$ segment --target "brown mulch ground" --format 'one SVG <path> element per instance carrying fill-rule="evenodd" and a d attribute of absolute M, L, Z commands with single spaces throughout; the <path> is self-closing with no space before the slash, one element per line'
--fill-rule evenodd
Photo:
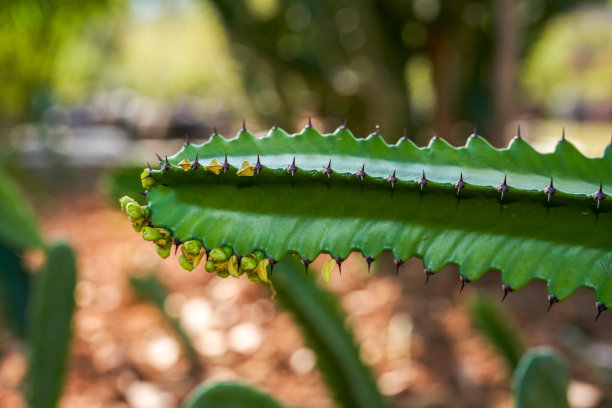
<path fill-rule="evenodd" d="M 98 196 L 66 195 L 40 211 L 44 234 L 51 239 L 63 238 L 72 244 L 78 255 L 79 280 L 76 296 L 78 308 L 75 318 L 75 336 L 68 380 L 61 407 L 132 407 L 141 408 L 176 407 L 199 382 L 235 379 L 257 386 L 292 407 L 333 407 L 333 403 L 315 367 L 312 353 L 305 347 L 299 331 L 287 314 L 277 308 L 265 289 L 245 279 L 222 279 L 199 270 L 190 273 L 181 269 L 174 258 L 163 260 L 156 255 L 154 248 L 131 229 L 125 216 Z M 495 271 L 467 286 L 460 296 L 456 269 L 448 267 L 425 285 L 421 260 L 408 261 L 396 278 L 390 256 L 377 261 L 370 276 L 360 256 L 353 256 L 344 263 L 342 276 L 335 274 L 329 287 L 340 297 L 362 349 L 362 358 L 373 366 L 381 389 L 397 407 L 510 407 L 509 381 L 505 363 L 470 324 L 466 303 L 479 290 L 501 297 L 499 274 Z M 574 380 L 572 400 L 584 402 L 582 406 L 612 406 L 610 391 L 612 364 L 612 313 L 602 315 L 599 322 L 594 324 L 594 293 L 583 289 L 566 301 L 554 306 L 548 315 L 545 285 L 538 281 L 510 295 L 503 306 L 517 322 L 527 346 L 552 345 L 559 348 L 568 359 Z M 155 271 L 171 291 L 165 309 L 182 322 L 198 351 L 200 371 L 188 361 L 173 333 L 154 307 L 138 300 L 131 292 L 126 277 Z M 24 406 L 17 388 L 25 370 L 24 347 L 12 340 L 3 340 L 0 358 L 0 406 L 9 408 Z M 321 269 L 322 257 L 312 270 Z"/>

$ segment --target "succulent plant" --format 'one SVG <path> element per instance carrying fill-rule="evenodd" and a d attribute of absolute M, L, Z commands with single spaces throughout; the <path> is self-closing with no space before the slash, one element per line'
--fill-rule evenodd
<path fill-rule="evenodd" d="M 598 315 L 612 303 L 612 200 L 606 200 L 612 180 L 612 144 L 607 145 L 601 158 L 586 158 L 563 136 L 552 153 L 538 153 L 518 134 L 505 149 L 496 149 L 480 136 L 472 134 L 464 147 L 454 147 L 435 135 L 427 147 L 419 147 L 405 137 L 389 146 L 377 132 L 357 140 L 344 124 L 332 134 L 322 134 L 309 124 L 298 134 L 290 135 L 275 125 L 265 137 L 257 138 L 243 127 L 231 141 L 215 133 L 208 142 L 197 145 L 188 142 L 175 156 L 159 158 L 159 168 L 147 167 L 141 176 L 148 203 L 142 207 L 126 196 L 121 199 L 122 208 L 129 214 L 134 228 L 160 247 L 162 256 L 169 254 L 169 245 L 182 245 L 181 266 L 190 271 L 204 258 L 205 270 L 224 277 L 245 274 L 252 280 L 267 280 L 268 267 L 287 254 L 297 254 L 308 272 L 309 264 L 321 253 L 330 254 L 332 259 L 324 266 L 324 275 L 328 280 L 335 265 L 339 268 L 351 252 L 361 252 L 369 267 L 385 250 L 392 253 L 397 273 L 406 260 L 414 256 L 422 258 L 426 280 L 450 263 L 459 266 L 461 287 L 492 269 L 501 271 L 503 297 L 536 278 L 547 282 L 549 305 L 564 299 L 580 287 L 595 289 Z"/>

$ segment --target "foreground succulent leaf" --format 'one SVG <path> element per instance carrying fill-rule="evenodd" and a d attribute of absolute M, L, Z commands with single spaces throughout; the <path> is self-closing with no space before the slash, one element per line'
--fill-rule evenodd
<path fill-rule="evenodd" d="M 237 383 L 227 382 L 212 384 L 203 384 L 194 390 L 187 400 L 182 406 L 184 408 L 216 408 L 220 407 L 227 408 L 243 408 L 247 407 L 258 408 L 283 408 L 283 406 L 271 397 L 249 386 Z"/>
<path fill-rule="evenodd" d="M 552 348 L 542 347 L 527 352 L 520 360 L 516 368 L 513 378 L 514 385 L 515 407 L 520 408 L 568 408 L 567 391 L 569 380 L 567 365 L 562 356 Z"/>
<path fill-rule="evenodd" d="M 229 244 L 237 254 L 247 254 L 257 249 L 278 260 L 288 253 L 298 254 L 306 266 L 322 252 L 344 259 L 353 251 L 360 251 L 364 256 L 376 258 L 384 251 L 391 251 L 398 266 L 413 255 L 422 258 L 426 269 L 434 273 L 450 264 L 459 265 L 463 284 L 475 280 L 491 269 L 499 270 L 508 291 L 518 289 L 534 278 L 547 281 L 551 304 L 568 296 L 582 285 L 594 289 L 600 310 L 612 304 L 612 203 L 612 199 L 605 199 L 612 184 L 612 145 L 607 146 L 602 158 L 586 158 L 566 139 L 561 140 L 552 154 L 540 154 L 518 136 L 507 149 L 495 149 L 479 136 L 472 136 L 465 147 L 456 148 L 435 137 L 427 147 L 419 148 L 408 139 L 390 146 L 378 135 L 356 140 L 344 126 L 331 135 L 323 135 L 310 126 L 292 136 L 277 127 L 260 140 L 244 129 L 231 141 L 218 135 L 201 145 L 187 144 L 175 155 L 160 163 L 161 170 L 151 170 L 152 183 L 147 193 L 152 225 L 167 228 L 178 240 L 200 239 L 207 249 Z M 219 167 L 208 170 L 203 166 L 184 170 L 177 165 L 184 159 L 193 161 L 197 156 L 202 163 L 213 161 Z M 256 174 L 245 178 L 235 173 L 244 161 L 255 164 Z"/>
<path fill-rule="evenodd" d="M 317 287 L 314 277 L 299 272 L 303 269 L 296 259 L 285 259 L 279 263 L 271 279 L 276 299 L 284 309 L 291 314 L 301 330 L 308 345 L 317 355 L 317 364 L 330 391 L 341 407 L 350 408 L 388 407 L 387 403 L 378 391 L 371 372 L 360 360 L 359 351 L 351 332 L 346 326 L 345 314 L 337 299 L 332 293 Z"/>
<path fill-rule="evenodd" d="M 31 296 L 28 338 L 31 350 L 25 394 L 28 401 L 28 406 L 40 408 L 55 407 L 61 394 L 68 363 L 69 349 L 72 337 L 71 322 L 75 307 L 74 294 L 77 275 L 73 250 L 67 244 L 59 244 L 54 246 L 48 251 L 46 266 L 33 277 L 33 295 Z"/>

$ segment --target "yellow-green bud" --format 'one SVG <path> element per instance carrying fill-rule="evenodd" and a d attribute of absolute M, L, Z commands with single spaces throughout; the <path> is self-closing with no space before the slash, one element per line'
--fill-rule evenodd
<path fill-rule="evenodd" d="M 228 257 L 224 251 L 220 248 L 215 248 L 213 249 L 212 249 L 209 255 L 210 259 L 211 259 L 216 262 L 222 262 L 227 261 Z"/>
<path fill-rule="evenodd" d="M 149 241 L 156 241 L 164 238 L 164 235 L 158 230 L 154 228 L 147 226 L 145 226 L 142 230 L 142 235 L 144 240 Z"/>
<path fill-rule="evenodd" d="M 119 199 L 122 211 L 125 211 L 127 206 L 127 204 L 132 203 L 136 204 L 137 203 L 135 200 L 128 196 L 123 196 L 123 197 Z"/>
<path fill-rule="evenodd" d="M 128 203 L 126 206 L 126 212 L 131 218 L 135 219 L 139 219 L 143 218 L 143 215 L 141 207 L 136 203 Z"/>
<path fill-rule="evenodd" d="M 230 272 L 226 270 L 224 271 L 217 271 L 217 275 L 222 278 L 227 278 L 230 274 L 228 273 Z"/>
<path fill-rule="evenodd" d="M 150 210 L 148 206 L 141 206 L 141 209 L 143 213 L 143 216 L 145 219 L 149 219 L 151 215 Z"/>
<path fill-rule="evenodd" d="M 132 221 L 131 225 L 136 232 L 140 232 L 142 230 L 143 226 L 142 220 L 138 222 L 136 221 Z"/>
<path fill-rule="evenodd" d="M 158 245 L 157 248 L 157 252 L 161 258 L 167 258 L 169 255 L 171 251 L 171 246 L 172 245 L 168 244 L 163 247 Z"/>
<path fill-rule="evenodd" d="M 198 255 L 200 252 L 202 248 L 202 243 L 198 240 L 188 240 L 183 243 L 183 246 L 185 250 L 188 254 L 194 255 Z"/>
<path fill-rule="evenodd" d="M 214 272 L 215 268 L 215 264 L 214 261 L 210 260 L 205 263 L 205 270 L 210 273 Z"/>
<path fill-rule="evenodd" d="M 184 269 L 188 271 L 192 271 L 194 268 L 193 264 L 182 254 L 179 257 L 179 265 Z"/>
<path fill-rule="evenodd" d="M 143 187 L 143 188 L 148 189 L 155 184 L 155 179 L 154 181 L 152 177 L 146 177 L 149 173 L 149 169 L 144 169 L 141 174 L 141 183 Z"/>
<path fill-rule="evenodd" d="M 254 270 L 257 266 L 257 261 L 253 258 L 249 256 L 244 256 L 241 260 L 241 266 L 244 270 L 249 271 L 250 271 Z"/>
<path fill-rule="evenodd" d="M 249 274 L 248 272 L 247 276 L 250 281 L 256 282 L 260 282 L 260 280 L 257 274 Z"/>
<path fill-rule="evenodd" d="M 226 255 L 228 259 L 232 256 L 233 252 L 232 248 L 228 246 L 224 246 L 221 248 Z"/>
<path fill-rule="evenodd" d="M 256 258 L 259 263 L 265 256 L 264 252 L 260 250 L 257 250 L 253 252 L 253 254 Z"/>

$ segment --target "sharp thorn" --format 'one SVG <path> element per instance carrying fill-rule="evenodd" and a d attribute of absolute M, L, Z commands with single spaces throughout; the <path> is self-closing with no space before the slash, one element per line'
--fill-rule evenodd
<path fill-rule="evenodd" d="M 467 283 L 470 283 L 470 280 L 466 277 L 462 275 L 460 275 L 460 277 L 461 285 L 460 292 L 461 294 L 464 288 Z"/>
<path fill-rule="evenodd" d="M 377 136 L 381 135 L 380 134 L 379 129 L 379 125 L 376 125 L 375 129 L 375 133 L 373 133 Z"/>
<path fill-rule="evenodd" d="M 185 134 L 185 141 L 184 145 L 186 146 L 190 144 L 189 135 L 187 134 Z"/>
<path fill-rule="evenodd" d="M 357 171 L 355 174 L 355 175 L 363 181 L 365 177 L 367 174 L 364 169 L 365 169 L 365 162 L 362 166 L 362 169 Z"/>
<path fill-rule="evenodd" d="M 339 257 L 334 257 L 334 261 L 335 260 L 337 264 L 339 269 L 339 273 L 341 274 L 341 265 L 344 260 L 343 258 Z"/>
<path fill-rule="evenodd" d="M 394 189 L 394 186 L 395 184 L 398 180 L 396 176 L 396 170 L 394 170 L 393 174 L 388 176 L 387 179 L 387 180 L 391 185 L 392 189 Z"/>
<path fill-rule="evenodd" d="M 230 167 L 230 165 L 228 161 L 227 154 L 228 153 L 225 153 L 225 157 L 224 162 L 222 166 L 222 170 L 224 173 L 225 174 Z"/>
<path fill-rule="evenodd" d="M 272 128 L 272 130 L 274 130 L 278 129 L 278 126 L 276 121 L 274 121 Z"/>
<path fill-rule="evenodd" d="M 277 260 L 273 258 L 269 258 L 270 272 L 270 274 L 272 274 L 274 266 L 274 265 L 278 263 L 278 261 Z"/>
<path fill-rule="evenodd" d="M 455 188 L 457 188 L 457 196 L 459 196 L 460 191 L 465 187 L 466 183 L 463 180 L 462 173 L 461 171 L 460 178 L 455 184 Z"/>
<path fill-rule="evenodd" d="M 168 160 L 167 155 L 165 158 L 165 162 L 161 170 L 163 172 L 164 172 L 170 169 L 171 167 Z"/>
<path fill-rule="evenodd" d="M 547 196 L 548 202 L 550 202 L 552 195 L 554 195 L 555 194 L 557 190 L 554 188 L 553 183 L 553 177 L 551 177 L 550 185 L 544 188 L 544 192 Z"/>
<path fill-rule="evenodd" d="M 601 302 L 597 301 L 596 303 L 597 313 L 595 320 L 596 321 L 597 321 L 601 314 L 603 312 L 607 310 L 607 307 Z"/>
<path fill-rule="evenodd" d="M 547 311 L 547 313 L 549 312 L 553 304 L 558 303 L 559 301 L 557 297 L 553 295 L 549 294 L 548 296 L 549 304 Z"/>
<path fill-rule="evenodd" d="M 246 126 L 245 119 L 243 119 L 242 127 L 240 131 L 242 132 L 246 132 Z"/>
<path fill-rule="evenodd" d="M 308 119 L 308 125 L 307 123 L 306 128 L 312 128 L 311 116 L 309 116 Z"/>
<path fill-rule="evenodd" d="M 296 172 L 297 172 L 298 168 L 295 163 L 295 155 L 293 158 L 292 164 L 287 167 L 287 172 L 291 174 L 292 178 Z"/>
<path fill-rule="evenodd" d="M 343 124 L 341 127 L 343 129 L 347 129 L 347 119 L 345 116 Z"/>
<path fill-rule="evenodd" d="M 257 160 L 255 167 L 255 171 L 258 176 L 260 172 L 263 168 L 263 166 L 260 161 L 260 156 L 258 153 Z"/>
<path fill-rule="evenodd" d="M 196 153 L 196 156 L 194 161 L 191 166 L 191 170 L 195 170 L 199 168 L 200 166 L 200 164 L 198 158 L 198 153 Z"/>
<path fill-rule="evenodd" d="M 146 197 L 148 193 L 148 191 L 141 191 L 143 192 L 138 192 L 138 194 L 140 194 Z"/>
<path fill-rule="evenodd" d="M 157 156 L 157 157 L 159 161 L 160 162 L 164 161 L 163 160 L 161 156 L 157 153 L 154 154 Z"/>
<path fill-rule="evenodd" d="M 477 124 L 475 124 L 474 127 L 472 135 L 475 136 L 477 136 Z"/>
<path fill-rule="evenodd" d="M 215 125 L 212 136 L 217 136 L 218 134 L 218 132 L 216 127 Z"/>
<path fill-rule="evenodd" d="M 368 265 L 368 273 L 370 273 L 371 265 L 374 260 L 374 258 L 370 256 L 365 256 L 364 258 L 366 261 Z"/>
<path fill-rule="evenodd" d="M 149 171 L 152 171 L 152 168 L 148 161 L 147 160 L 147 165 L 149 169 Z"/>
<path fill-rule="evenodd" d="M 430 269 L 428 268 L 424 269 L 424 270 L 426 277 L 425 283 L 427 286 L 430 277 L 435 273 Z"/>
<path fill-rule="evenodd" d="M 175 246 L 175 255 L 177 254 L 178 248 L 182 243 L 182 242 L 179 238 L 175 237 L 173 237 L 172 240 L 172 242 Z"/>
<path fill-rule="evenodd" d="M 563 127 L 562 130 L 562 136 L 560 141 L 566 141 L 565 134 L 565 127 Z"/>
<path fill-rule="evenodd" d="M 422 177 L 418 179 L 417 178 L 417 182 L 420 187 L 420 188 L 422 192 L 424 187 L 428 182 L 428 181 L 425 175 L 425 171 L 423 169 Z"/>
<path fill-rule="evenodd" d="M 323 174 L 328 176 L 329 179 L 333 171 L 331 167 L 331 159 L 330 159 L 327 167 L 323 167 L 322 170 L 322 172 Z"/>
<path fill-rule="evenodd" d="M 497 186 L 496 189 L 497 191 L 501 193 L 501 197 L 500 201 L 503 201 L 504 196 L 507 191 L 509 191 L 510 187 L 507 184 L 507 177 L 505 174 L 503 183 Z"/>
<path fill-rule="evenodd" d="M 504 292 L 503 296 L 501 300 L 501 303 L 503 303 L 505 299 L 508 294 L 509 293 L 513 291 L 513 290 L 509 285 L 503 284 L 502 287 L 503 292 Z"/>
<path fill-rule="evenodd" d="M 521 135 L 520 124 L 517 127 L 517 133 L 516 138 L 518 139 L 522 139 Z"/>
<path fill-rule="evenodd" d="M 398 258 L 396 258 L 395 257 L 394 262 L 396 266 L 396 276 L 398 276 L 399 269 L 404 263 L 404 261 Z"/>
<path fill-rule="evenodd" d="M 597 209 L 601 208 L 600 207 L 601 201 L 602 201 L 606 198 L 606 194 L 604 193 L 603 192 L 603 184 L 604 183 L 600 182 L 600 186 L 598 191 L 595 191 L 592 195 L 593 199 L 596 200 L 597 204 Z"/>
<path fill-rule="evenodd" d="M 403 142 L 403 141 L 408 139 L 407 136 L 407 130 L 408 129 L 404 128 L 403 134 L 398 141 L 399 142 Z"/>
<path fill-rule="evenodd" d="M 211 251 L 211 249 L 209 248 L 204 247 L 206 258 L 206 263 L 209 259 L 209 255 Z"/>
<path fill-rule="evenodd" d="M 305 268 L 305 273 L 308 274 L 308 268 L 311 263 L 310 259 L 302 258 L 301 262 L 304 264 Z"/>

